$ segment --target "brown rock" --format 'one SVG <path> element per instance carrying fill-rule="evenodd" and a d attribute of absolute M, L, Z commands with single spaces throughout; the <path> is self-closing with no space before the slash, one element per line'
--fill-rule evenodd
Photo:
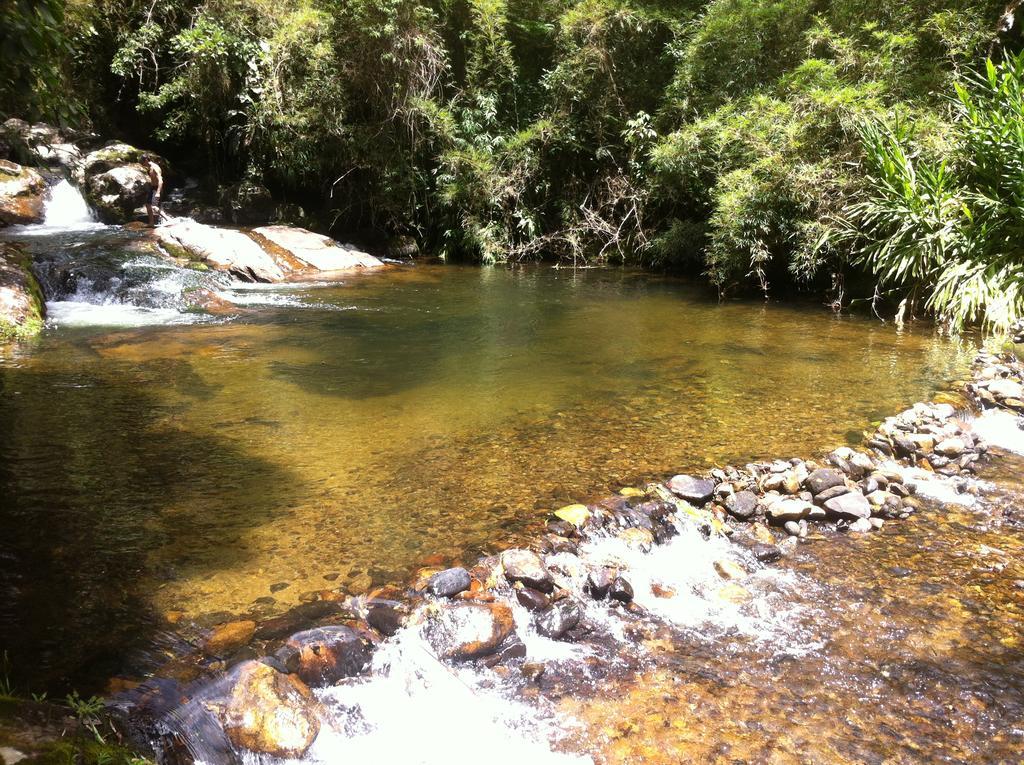
<path fill-rule="evenodd" d="M 210 655 L 219 655 L 243 646 L 253 638 L 256 630 L 255 621 L 245 620 L 217 625 L 203 647 L 204 652 Z"/>
<path fill-rule="evenodd" d="M 347 626 L 325 626 L 298 633 L 289 638 L 281 652 L 287 667 L 309 686 L 317 687 L 331 685 L 344 678 L 359 674 L 370 661 L 371 654 L 359 636 Z"/>
<path fill-rule="evenodd" d="M 286 675 L 263 663 L 252 661 L 241 665 L 238 676 L 223 712 L 224 729 L 232 743 L 257 753 L 263 753 L 282 758 L 297 758 L 303 756 L 319 733 L 321 709 L 307 686 L 296 675 Z"/>

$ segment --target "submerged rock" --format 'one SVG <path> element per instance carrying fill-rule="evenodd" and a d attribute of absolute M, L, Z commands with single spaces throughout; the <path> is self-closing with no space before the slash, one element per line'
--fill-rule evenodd
<path fill-rule="evenodd" d="M 249 642 L 253 637 L 256 631 L 256 622 L 248 620 L 241 620 L 218 625 L 214 630 L 203 646 L 204 652 L 211 655 L 220 655 L 238 648 Z"/>
<path fill-rule="evenodd" d="M 307 685 L 294 675 L 286 675 L 261 662 L 252 661 L 242 665 L 223 712 L 224 729 L 233 744 L 258 753 L 284 758 L 296 758 L 304 755 L 320 731 L 320 706 L 315 700 Z"/>
<path fill-rule="evenodd" d="M 37 223 L 43 219 L 44 200 L 46 189 L 45 181 L 35 170 L 4 160 L 0 160 L 0 226 Z"/>
<path fill-rule="evenodd" d="M 464 602 L 450 605 L 429 614 L 423 629 L 423 634 L 439 657 L 452 660 L 464 660 L 488 655 L 495 652 L 503 642 L 514 630 L 514 621 L 511 609 L 503 603 Z"/>

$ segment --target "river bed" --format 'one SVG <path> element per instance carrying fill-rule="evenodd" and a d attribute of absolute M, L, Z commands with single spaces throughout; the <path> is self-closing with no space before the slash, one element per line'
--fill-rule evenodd
<path fill-rule="evenodd" d="M 40 340 L 0 354 L 0 471 L 2 539 L 0 637 L 22 688 L 96 687 L 160 645 L 171 623 L 208 626 L 239 615 L 271 616 L 330 588 L 358 595 L 379 584 L 404 580 L 419 566 L 467 563 L 535 535 L 553 508 L 680 472 L 757 459 L 819 454 L 841 443 L 858 443 L 871 423 L 926 398 L 966 373 L 974 348 L 919 324 L 902 331 L 867 318 L 831 315 L 817 306 L 717 302 L 683 280 L 631 271 L 395 265 L 380 273 L 315 284 L 250 286 L 140 258 L 130 244 L 137 233 L 70 222 L 15 234 L 32 251 L 49 296 L 51 321 Z M 480 704 L 462 730 L 487 731 L 508 743 L 508 762 L 525 756 L 603 762 L 815 762 L 1012 761 L 1021 744 L 1021 526 L 999 508 L 1017 500 L 1021 463 L 1010 457 L 995 479 L 1014 498 L 970 508 L 939 506 L 871 535 L 810 540 L 780 566 L 758 574 L 754 605 L 718 599 L 714 570 L 673 567 L 719 554 L 683 541 L 646 566 L 684 588 L 699 580 L 700 598 L 622 645 L 623 662 L 603 662 L 545 642 L 536 648 L 564 666 L 533 683 L 468 670 L 452 687 L 449 671 L 418 664 L 409 642 L 389 648 L 394 683 L 328 691 L 338 724 L 313 747 L 309 760 L 329 762 L 371 751 L 412 762 L 480 761 L 488 741 L 437 736 L 439 696 L 463 714 Z M 237 307 L 215 317 L 185 309 L 179 296 L 197 287 L 214 290 Z M 406 711 L 389 722 L 366 719 L 396 706 Z M 400 733 L 417 718 L 408 742 Z"/>

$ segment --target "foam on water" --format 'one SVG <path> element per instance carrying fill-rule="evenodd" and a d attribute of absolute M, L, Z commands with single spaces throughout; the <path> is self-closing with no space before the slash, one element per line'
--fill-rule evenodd
<path fill-rule="evenodd" d="M 448 666 L 437 659 L 415 629 L 408 628 L 382 646 L 374 656 L 372 677 L 317 692 L 329 714 L 316 741 L 301 762 L 308 763 L 376 762 L 415 765 L 478 765 L 482 762 L 503 764 L 560 765 L 591 763 L 591 758 L 553 751 L 559 740 L 572 730 L 574 722 L 515 700 L 512 689 L 501 686 L 492 673 Z M 248 763 L 262 762 L 258 757 L 245 755 Z"/>
<path fill-rule="evenodd" d="M 108 327 L 134 327 L 156 325 L 195 323 L 204 319 L 201 315 L 183 313 L 171 308 L 150 308 L 120 303 L 110 303 L 102 304 L 72 301 L 53 301 L 46 304 L 48 322 L 56 326 L 75 327 L 93 326 Z"/>
<path fill-rule="evenodd" d="M 588 561 L 617 568 L 629 581 L 634 591 L 634 602 L 652 614 L 684 631 L 705 637 L 726 634 L 740 635 L 759 642 L 771 643 L 784 652 L 811 650 L 814 646 L 799 629 L 801 610 L 786 594 L 816 586 L 795 573 L 774 567 L 764 567 L 742 548 L 717 535 L 706 538 L 692 523 L 678 523 L 678 535 L 646 552 L 613 536 L 586 543 L 580 551 Z M 715 561 L 729 561 L 738 564 L 750 574 L 738 582 L 727 581 L 716 572 Z"/>
<path fill-rule="evenodd" d="M 64 232 L 85 231 L 106 228 L 105 224 L 98 222 L 93 215 L 80 191 L 65 179 L 50 189 L 44 208 L 44 221 L 40 224 L 12 227 L 12 231 L 22 235 L 37 236 L 47 236 Z"/>
<path fill-rule="evenodd" d="M 989 409 L 975 419 L 972 424 L 974 431 L 990 445 L 1019 454 L 1024 454 L 1024 429 L 1021 417 L 1003 409 Z"/>

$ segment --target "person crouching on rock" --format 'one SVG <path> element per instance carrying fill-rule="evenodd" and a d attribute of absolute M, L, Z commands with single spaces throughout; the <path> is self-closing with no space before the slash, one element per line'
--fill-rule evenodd
<path fill-rule="evenodd" d="M 163 186 L 163 179 L 160 167 L 155 161 L 155 157 L 151 154 L 147 154 L 142 157 L 144 167 L 148 171 L 150 190 L 146 204 L 149 226 L 154 228 L 157 217 L 161 214 L 160 208 L 160 204 Z"/>

